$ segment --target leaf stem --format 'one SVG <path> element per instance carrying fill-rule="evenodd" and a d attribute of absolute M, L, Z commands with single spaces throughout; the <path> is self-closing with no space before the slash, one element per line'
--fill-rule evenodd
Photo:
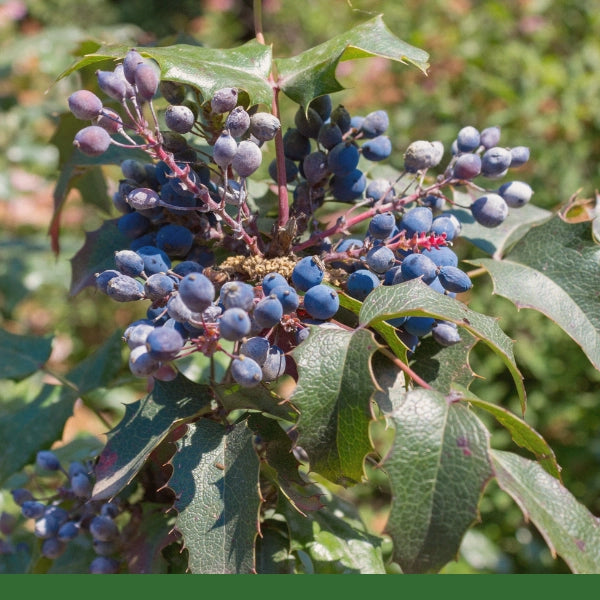
<path fill-rule="evenodd" d="M 417 374 L 406 364 L 394 355 L 391 351 L 384 347 L 379 349 L 384 355 L 388 358 L 405 373 L 416 383 L 425 389 L 432 390 L 433 388 Z"/>

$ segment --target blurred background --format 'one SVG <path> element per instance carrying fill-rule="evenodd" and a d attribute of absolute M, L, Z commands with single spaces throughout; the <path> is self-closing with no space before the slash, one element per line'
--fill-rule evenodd
<path fill-rule="evenodd" d="M 427 77 L 414 68 L 372 58 L 340 64 L 337 77 L 349 89 L 334 95 L 334 102 L 344 104 L 353 115 L 383 108 L 390 114 L 390 134 L 396 153 L 390 161 L 396 168 L 402 166 L 402 153 L 411 140 L 442 140 L 448 148 L 461 126 L 500 126 L 506 144 L 530 146 L 532 158 L 519 176 L 535 188 L 534 204 L 553 211 L 578 191 L 582 197 L 593 197 L 600 182 L 600 13 L 596 0 L 403 0 L 263 0 L 264 33 L 276 56 L 292 56 L 380 13 L 390 30 L 402 39 L 429 52 L 431 66 Z M 66 98 L 79 87 L 78 75 L 55 81 L 88 40 L 146 45 L 186 42 L 221 48 L 235 47 L 254 36 L 251 0 L 185 0 L 167 3 L 157 0 L 0 0 L 0 326 L 12 332 L 55 336 L 49 371 L 64 373 L 110 336 L 115 326 L 126 326 L 136 315 L 130 306 L 119 306 L 89 288 L 70 298 L 70 259 L 84 242 L 85 234 L 117 214 L 84 206 L 76 190 L 69 195 L 61 223 L 61 252 L 56 256 L 51 250 L 48 228 L 53 212 L 53 193 L 58 171 L 58 152 L 51 142 L 59 113 L 66 111 Z M 600 376 L 574 342 L 552 322 L 530 310 L 517 311 L 511 303 L 493 295 L 488 277 L 479 277 L 470 307 L 499 318 L 501 327 L 515 340 L 515 355 L 525 377 L 529 403 L 526 420 L 541 433 L 555 451 L 567 488 L 596 515 L 600 515 Z M 527 524 L 513 501 L 491 482 L 481 502 L 481 522 L 468 533 L 458 561 L 444 568 L 445 572 L 502 573 L 568 573 L 561 559 L 554 559 L 535 528 Z M 139 380 L 132 381 L 124 359 L 121 377 L 91 401 L 93 410 L 79 405 L 65 440 L 86 431 L 102 439 L 107 423 L 118 421 L 127 402 L 138 399 L 145 390 Z M 499 403 L 520 414 L 512 380 L 500 360 L 477 346 L 470 357 L 473 369 L 483 378 L 471 388 L 486 400 Z M 355 500 L 377 529 L 376 481 L 353 490 Z M 0 381 L 0 407 L 26 393 L 23 386 Z M 511 447 L 509 436 L 499 429 L 492 437 L 493 446 L 502 449 Z M 282 100 L 283 122 L 291 122 L 295 106 Z"/>

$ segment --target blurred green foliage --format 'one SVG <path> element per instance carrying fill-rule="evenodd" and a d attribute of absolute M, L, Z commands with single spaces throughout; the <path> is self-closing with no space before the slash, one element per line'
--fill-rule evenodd
<path fill-rule="evenodd" d="M 391 133 L 396 153 L 390 162 L 400 168 L 404 148 L 415 139 L 440 139 L 449 147 L 460 126 L 499 126 L 508 144 L 530 146 L 532 159 L 520 175 L 535 188 L 534 203 L 553 210 L 581 188 L 583 196 L 591 196 L 598 185 L 600 157 L 600 14 L 596 0 L 538 0 L 352 0 L 264 0 L 264 35 L 278 57 L 296 54 L 380 12 L 395 35 L 430 52 L 430 75 L 377 59 L 342 64 L 338 71 L 339 80 L 350 88 L 334 98 L 356 115 L 380 108 L 390 111 Z M 68 201 L 71 211 L 63 221 L 62 254 L 53 258 L 46 229 L 52 213 L 52 187 L 57 167 L 55 148 L 49 144 L 57 114 L 66 109 L 66 97 L 79 86 L 76 76 L 54 83 L 55 77 L 71 63 L 79 46 L 89 39 L 136 44 L 168 43 L 188 37 L 212 47 L 233 47 L 253 36 L 252 3 L 237 0 L 181 1 L 176 6 L 157 0 L 31 0 L 0 3 L 0 248 L 0 325 L 18 333 L 57 334 L 53 369 L 64 372 L 108 337 L 115 325 L 124 326 L 138 315 L 135 308 L 122 307 L 88 289 L 69 299 L 69 259 L 83 242 L 83 231 L 95 228 L 104 216 L 81 209 L 76 193 Z M 595 514 L 600 514 L 600 376 L 569 336 L 544 317 L 530 310 L 518 311 L 504 299 L 494 296 L 488 278 L 477 278 L 469 307 L 498 317 L 504 330 L 514 339 L 517 362 L 525 376 L 529 402 L 526 420 L 544 436 L 557 455 L 567 488 Z M 446 567 L 445 572 L 560 573 L 569 571 L 560 559 L 553 559 L 536 529 L 525 523 L 519 508 L 494 484 L 489 485 L 481 504 L 481 522 L 466 536 L 459 561 Z M 512 380 L 501 361 L 477 345 L 471 356 L 471 367 L 482 377 L 472 388 L 482 398 L 520 413 Z M 351 495 L 366 516 L 376 522 L 387 500 L 386 482 L 376 470 L 369 470 L 369 481 L 353 490 Z M 509 436 L 499 429 L 492 438 L 495 448 L 512 448 Z M 97 398 L 98 406 L 119 418 L 121 395 L 117 404 Z M 143 387 L 123 370 L 121 383 L 131 385 L 133 398 Z M 283 102 L 283 116 L 290 121 L 295 107 Z M 473 255 L 472 248 L 457 247 L 462 256 Z M 32 210 L 18 211 L 22 203 Z"/>

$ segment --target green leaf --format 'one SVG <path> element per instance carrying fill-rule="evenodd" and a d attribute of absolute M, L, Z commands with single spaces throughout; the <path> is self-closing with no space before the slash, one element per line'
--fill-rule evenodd
<path fill-rule="evenodd" d="M 115 332 L 103 345 L 76 367 L 65 375 L 64 380 L 68 385 L 44 385 L 36 397 L 20 409 L 0 416 L 0 438 L 4 446 L 3 451 L 0 455 L 0 483 L 13 473 L 18 471 L 24 466 L 32 462 L 38 450 L 49 448 L 57 439 L 61 439 L 66 421 L 72 416 L 74 403 L 77 398 L 94 389 L 105 385 L 120 369 L 120 348 L 122 344 L 119 332 Z"/>
<path fill-rule="evenodd" d="M 354 59 L 378 56 L 406 64 L 412 64 L 426 73 L 429 56 L 426 52 L 408 44 L 395 36 L 384 23 L 380 14 L 372 19 L 294 57 L 275 59 L 279 87 L 287 96 L 297 103 L 307 107 L 311 100 L 321 95 L 333 93 L 344 89 L 337 79 L 335 73 L 337 65 L 341 62 Z"/>
<path fill-rule="evenodd" d="M 94 500 L 112 498 L 129 483 L 141 469 L 152 451 L 156 448 L 172 429 L 189 419 L 210 411 L 211 395 L 208 386 L 195 384 L 181 375 L 172 381 L 168 382 L 156 381 L 152 393 L 142 400 L 126 405 L 125 415 L 119 424 L 108 433 L 108 440 L 95 468 L 96 482 L 93 492 Z"/>
<path fill-rule="evenodd" d="M 283 530 L 285 525 L 272 519 L 262 522 L 260 535 L 256 541 L 256 570 L 258 574 L 292 574 L 295 560 L 293 555 L 290 551 L 290 541 L 286 531 Z"/>
<path fill-rule="evenodd" d="M 133 513 L 131 520 L 123 531 L 123 537 L 127 542 L 123 549 L 123 554 L 128 564 L 128 572 L 132 574 L 154 574 L 167 573 L 167 564 L 161 553 L 162 549 L 179 538 L 173 530 L 172 518 L 165 515 L 165 505 L 148 502 L 140 502 L 139 506 L 140 510 Z"/>
<path fill-rule="evenodd" d="M 421 340 L 412 356 L 411 368 L 436 390 L 448 394 L 456 383 L 467 389 L 475 377 L 468 361 L 470 352 L 478 340 L 466 330 L 460 330 L 461 341 L 449 347 L 444 347 L 439 344 L 430 336 Z"/>
<path fill-rule="evenodd" d="M 213 384 L 212 388 L 216 397 L 226 411 L 230 411 L 242 409 L 256 410 L 268 414 L 289 422 L 295 422 L 297 417 L 297 413 L 289 402 L 282 403 L 282 398 L 278 396 L 272 391 L 265 387 L 259 386 L 252 388 L 246 388 L 236 385 Z"/>
<path fill-rule="evenodd" d="M 569 224 L 556 217 L 543 225 L 533 228 L 514 248 L 505 260 L 477 259 L 470 262 L 486 269 L 492 277 L 495 293 L 508 299 L 519 308 L 532 308 L 542 313 L 555 322 L 578 344 L 596 369 L 600 369 L 600 296 L 597 291 L 600 278 L 600 247 L 590 240 L 590 223 Z"/>
<path fill-rule="evenodd" d="M 553 213 L 538 207 L 533 204 L 527 204 L 517 209 L 511 209 L 505 221 L 497 227 L 491 228 L 484 227 L 475 221 L 470 210 L 466 209 L 455 208 L 447 212 L 455 215 L 462 224 L 460 237 L 467 240 L 497 260 L 502 258 L 510 247 L 525 235 L 532 227 L 540 224 L 552 218 Z M 468 194 L 454 190 L 453 196 L 458 205 L 468 205 L 474 199 Z"/>
<path fill-rule="evenodd" d="M 183 536 L 184 544 L 189 553 L 189 572 L 196 574 L 242 574 L 255 572 L 254 543 L 258 530 L 258 517 L 260 501 L 259 488 L 259 461 L 252 443 L 253 434 L 244 421 L 229 427 L 207 419 L 202 419 L 188 426 L 187 434 L 178 442 L 178 451 L 173 459 L 173 474 L 168 484 L 178 497 L 174 506 L 178 513 L 175 526 Z"/>
<path fill-rule="evenodd" d="M 78 364 L 68 373 L 67 380 L 77 388 L 78 394 L 82 396 L 95 389 L 108 386 L 112 379 L 114 379 L 121 370 L 121 354 L 123 346 L 122 330 L 115 330 L 111 336 L 92 354 Z"/>
<path fill-rule="evenodd" d="M 548 473 L 560 480 L 560 473 L 561 469 L 557 462 L 554 452 L 542 436 L 527 423 L 503 407 L 484 401 L 465 389 L 461 389 L 457 386 L 455 398 L 460 399 L 491 414 L 498 422 L 510 432 L 513 441 L 519 446 L 528 450 L 533 453 L 538 461 Z"/>
<path fill-rule="evenodd" d="M 307 453 L 310 461 L 310 469 L 337 483 L 345 484 L 360 481 L 363 475 L 363 460 L 372 449 L 369 437 L 369 425 L 371 418 L 371 398 L 376 388 L 371 372 L 370 357 L 379 348 L 372 333 L 364 329 L 355 331 L 311 326 L 310 334 L 306 340 L 292 351 L 292 355 L 297 364 L 299 376 L 297 386 L 290 400 L 299 410 L 300 414 L 297 425 L 298 443 Z"/>
<path fill-rule="evenodd" d="M 0 328 L 0 379 L 9 379 L 18 380 L 23 379 L 41 369 L 49 358 L 52 350 L 53 336 L 46 336 L 22 335 L 14 334 Z"/>
<path fill-rule="evenodd" d="M 488 457 L 489 433 L 467 407 L 459 403 L 448 402 L 447 398 L 438 392 L 427 390 L 414 390 L 393 401 L 397 409 L 388 417 L 396 430 L 392 447 L 382 466 L 390 478 L 392 497 L 392 505 L 386 528 L 394 543 L 393 557 L 405 573 L 435 572 L 456 557 L 463 535 L 478 517 L 477 507 L 482 490 L 493 474 Z"/>
<path fill-rule="evenodd" d="M 263 461 L 263 468 L 297 510 L 303 514 L 307 512 L 317 510 L 323 506 L 320 500 L 320 494 L 311 483 L 301 476 L 298 470 L 300 464 L 292 452 L 292 441 L 290 437 L 275 420 L 254 413 L 248 419 L 248 425 L 260 438 L 261 457 Z"/>
<path fill-rule="evenodd" d="M 49 448 L 57 439 L 61 439 L 65 423 L 72 414 L 74 402 L 77 398 L 77 393 L 71 388 L 64 386 L 57 386 L 46 384 L 35 399 L 20 410 L 0 417 L 0 437 L 4 449 L 0 454 L 0 484 L 8 477 L 33 461 L 37 450 Z"/>
<path fill-rule="evenodd" d="M 490 455 L 499 486 L 512 497 L 519 506 L 526 518 L 531 520 L 539 530 L 554 555 L 561 555 L 573 573 L 600 574 L 600 522 L 554 477 L 545 471 L 538 463 L 509 452 L 492 450 Z"/>
<path fill-rule="evenodd" d="M 526 395 L 522 377 L 516 364 L 512 348 L 513 342 L 500 328 L 496 319 L 471 310 L 463 303 L 433 290 L 419 279 L 415 279 L 393 286 L 380 286 L 371 292 L 364 301 L 358 318 L 362 325 L 374 326 L 383 320 L 404 315 L 428 316 L 453 322 L 487 344 L 505 363 L 514 379 L 521 402 L 521 408 L 525 413 Z"/>
<path fill-rule="evenodd" d="M 270 106 L 273 98 L 273 91 L 267 80 L 271 71 L 272 59 L 271 47 L 252 40 L 239 47 L 228 49 L 213 49 L 185 44 L 179 44 L 163 47 L 138 47 L 137 50 L 144 56 L 154 59 L 160 66 L 162 80 L 168 80 L 192 86 L 201 92 L 205 100 L 211 98 L 217 90 L 226 87 L 236 87 L 247 92 L 251 105 L 262 103 Z M 100 48 L 92 54 L 88 54 L 66 70 L 57 78 L 60 79 L 86 66 L 111 58 L 122 59 L 130 49 L 132 45 L 109 45 Z"/>
<path fill-rule="evenodd" d="M 72 272 L 70 291 L 70 296 L 75 296 L 86 287 L 95 285 L 95 274 L 115 267 L 114 258 L 114 252 L 129 247 L 130 240 L 117 229 L 117 219 L 105 220 L 97 230 L 85 233 L 85 242 L 78 252 L 70 259 Z"/>
<path fill-rule="evenodd" d="M 321 488 L 324 508 L 303 517 L 287 503 L 281 503 L 281 509 L 287 521 L 293 544 L 297 552 L 305 551 L 310 557 L 316 573 L 323 574 L 339 573 L 346 574 L 385 574 L 385 568 L 382 556 L 382 538 L 368 533 L 354 506 L 333 495 L 326 488 Z"/>

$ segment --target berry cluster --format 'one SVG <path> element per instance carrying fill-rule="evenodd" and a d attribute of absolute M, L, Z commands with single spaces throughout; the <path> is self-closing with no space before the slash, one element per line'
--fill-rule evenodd
<path fill-rule="evenodd" d="M 53 560 L 57 559 L 65 552 L 69 543 L 82 535 L 89 536 L 96 556 L 89 566 L 90 573 L 97 574 L 119 573 L 120 567 L 118 556 L 120 541 L 120 527 L 116 520 L 123 511 L 117 502 L 91 501 L 94 479 L 92 466 L 78 461 L 71 462 L 67 469 L 63 467 L 55 453 L 47 450 L 37 452 L 36 466 L 43 471 L 62 473 L 67 481 L 59 487 L 51 497 L 37 498 L 26 488 L 12 489 L 12 495 L 15 502 L 21 509 L 21 515 L 28 520 L 33 520 L 33 533 L 41 542 L 40 550 L 41 556 Z"/>
<path fill-rule="evenodd" d="M 149 300 L 146 317 L 131 323 L 123 336 L 130 349 L 129 369 L 136 376 L 169 380 L 177 375 L 175 360 L 196 351 L 211 357 L 217 350 L 229 354 L 231 378 L 244 387 L 274 380 L 290 369 L 285 354 L 308 335 L 307 323 L 333 320 L 340 304 L 335 285 L 362 302 L 378 285 L 396 285 L 419 277 L 439 293 L 453 296 L 468 291 L 472 284 L 451 247 L 461 232 L 461 224 L 451 211 L 453 201 L 444 188 L 466 187 L 473 200 L 469 207 L 475 221 L 488 228 L 502 224 L 510 208 L 520 208 L 532 198 L 533 190 L 522 181 L 509 181 L 493 190 L 475 183 L 475 178 L 497 180 L 529 159 L 527 147 L 500 148 L 500 128 L 462 127 L 452 145 L 452 157 L 442 173 L 431 183 L 427 173 L 440 165 L 445 153 L 442 142 L 419 140 L 409 144 L 403 156 L 404 169 L 396 181 L 368 177 L 364 164 L 381 162 L 392 154 L 388 114 L 380 109 L 363 116 L 351 116 L 342 104 L 334 108 L 330 95 L 317 96 L 307 107 L 299 106 L 292 126 L 279 138 L 283 155 L 269 164 L 268 172 L 275 181 L 284 176 L 293 193 L 288 245 L 283 247 L 276 236 L 259 231 L 256 215 L 249 209 L 247 179 L 262 165 L 263 145 L 282 133 L 278 117 L 243 104 L 244 95 L 235 86 L 217 90 L 207 99 L 182 84 L 160 80 L 157 66 L 132 48 L 113 71 L 97 71 L 98 86 L 120 110 L 114 110 L 87 89 L 71 94 L 68 105 L 75 117 L 92 122 L 76 134 L 74 144 L 84 153 L 96 157 L 111 146 L 143 148 L 151 158 L 147 163 L 127 158 L 121 165 L 123 175 L 112 201 L 121 214 L 116 225 L 130 241 L 129 247 L 115 253 L 115 268 L 96 274 L 97 288 L 118 302 Z M 421 316 L 389 320 L 411 351 L 428 332 L 445 347 L 461 340 L 453 324 Z M 327 199 L 353 205 L 333 226 L 321 230 L 312 215 Z M 368 220 L 368 231 L 362 239 L 350 236 L 351 227 Z M 158 117 L 152 101 L 159 92 L 168 104 Z M 215 249 L 224 247 L 231 256 L 217 265 Z M 247 266 L 251 259 L 264 261 L 259 268 Z M 224 349 L 223 340 L 234 343 L 232 353 Z M 240 260 L 234 269 L 229 259 Z"/>

